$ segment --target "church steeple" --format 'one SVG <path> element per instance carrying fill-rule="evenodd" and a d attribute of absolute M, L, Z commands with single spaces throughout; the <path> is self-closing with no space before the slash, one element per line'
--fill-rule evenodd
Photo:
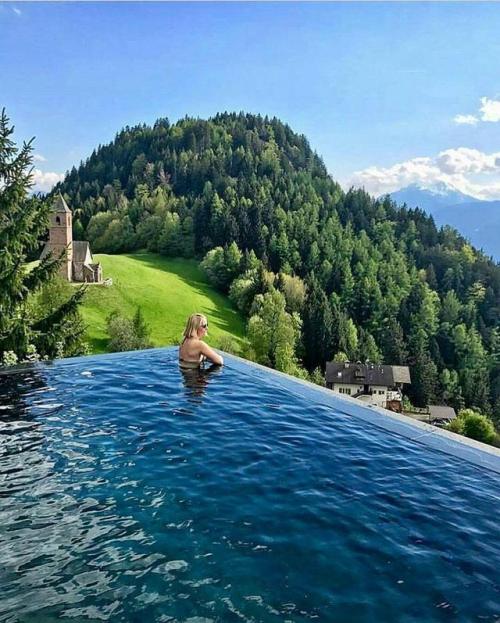
<path fill-rule="evenodd" d="M 59 270 L 59 274 L 69 281 L 72 281 L 72 262 L 73 256 L 72 223 L 72 214 L 63 196 L 59 193 L 55 200 L 52 212 L 50 218 L 49 241 L 50 250 L 54 257 L 58 257 L 65 252 L 65 258 Z"/>

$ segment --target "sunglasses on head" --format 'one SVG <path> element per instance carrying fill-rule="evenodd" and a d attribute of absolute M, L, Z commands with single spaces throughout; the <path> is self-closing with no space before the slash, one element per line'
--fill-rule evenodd
<path fill-rule="evenodd" d="M 202 329 L 203 328 L 208 328 L 208 322 L 206 323 L 204 323 L 200 325 Z"/>

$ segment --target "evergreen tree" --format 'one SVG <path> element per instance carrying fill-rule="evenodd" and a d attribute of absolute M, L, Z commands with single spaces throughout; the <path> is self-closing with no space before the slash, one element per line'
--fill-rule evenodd
<path fill-rule="evenodd" d="M 311 371 L 318 367 L 324 369 L 326 361 L 331 358 L 335 350 L 333 342 L 333 331 L 334 331 L 332 311 L 325 293 L 313 275 L 307 284 L 307 292 L 303 318 L 303 337 L 305 354 L 304 361 L 307 369 Z"/>
<path fill-rule="evenodd" d="M 151 333 L 151 329 L 147 324 L 142 313 L 141 307 L 138 307 L 134 316 L 133 320 L 133 324 L 134 332 L 139 342 L 144 345 L 145 348 L 149 343 Z"/>
<path fill-rule="evenodd" d="M 357 356 L 359 360 L 363 362 L 380 363 L 382 362 L 382 358 L 374 337 L 367 331 L 361 328 L 359 331 L 359 337 L 358 352 Z"/>
<path fill-rule="evenodd" d="M 465 404 L 463 398 L 458 373 L 454 370 L 449 370 L 445 368 L 441 374 L 440 379 L 442 390 L 442 397 L 445 403 L 454 407 L 457 412 L 464 408 Z"/>
<path fill-rule="evenodd" d="M 410 369 L 412 382 L 407 391 L 413 404 L 419 407 L 426 407 L 434 402 L 436 397 L 438 372 L 435 364 L 426 350 L 419 350 L 410 356 L 410 360 L 411 364 Z"/>
<path fill-rule="evenodd" d="M 385 363 L 392 365 L 401 365 L 407 362 L 408 356 L 402 328 L 398 321 L 394 317 L 390 316 L 385 322 L 381 331 L 381 345 Z"/>
<path fill-rule="evenodd" d="M 32 183 L 32 141 L 26 143 L 19 149 L 12 140 L 13 129 L 4 109 L 0 116 L 0 361 L 6 351 L 11 351 L 20 359 L 24 359 L 27 353 L 35 347 L 39 355 L 49 357 L 64 353 L 67 343 L 55 347 L 58 342 L 70 341 L 71 333 L 62 328 L 73 320 L 84 291 L 78 291 L 56 308 L 48 309 L 46 317 L 39 317 L 30 310 L 30 297 L 35 293 L 55 275 L 60 261 L 55 261 L 49 256 L 32 269 L 27 271 L 26 263 L 28 256 L 37 254 L 38 241 L 47 230 L 50 210 L 50 202 L 44 202 L 37 196 L 28 196 Z"/>

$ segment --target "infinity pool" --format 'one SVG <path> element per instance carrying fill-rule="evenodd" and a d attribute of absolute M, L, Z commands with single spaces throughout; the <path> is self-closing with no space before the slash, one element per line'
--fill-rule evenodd
<path fill-rule="evenodd" d="M 229 357 L 224 369 L 180 373 L 174 348 L 60 361 L 0 375 L 0 621 L 44 622 L 65 621 L 253 622 L 406 623 L 496 621 L 500 615 L 500 481 L 500 458 L 475 450 L 473 462 L 456 449 L 441 448 L 432 433 L 412 425 L 383 423 L 392 419 L 287 378 Z"/>

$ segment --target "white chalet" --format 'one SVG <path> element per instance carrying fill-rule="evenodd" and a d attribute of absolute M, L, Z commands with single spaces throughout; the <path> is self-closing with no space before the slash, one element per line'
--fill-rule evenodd
<path fill-rule="evenodd" d="M 338 362 L 327 362 L 325 375 L 326 387 L 340 394 L 347 395 L 361 400 L 366 403 L 398 411 L 401 411 L 402 391 L 403 385 L 411 383 L 409 368 L 405 366 L 394 366 L 368 363 Z"/>

